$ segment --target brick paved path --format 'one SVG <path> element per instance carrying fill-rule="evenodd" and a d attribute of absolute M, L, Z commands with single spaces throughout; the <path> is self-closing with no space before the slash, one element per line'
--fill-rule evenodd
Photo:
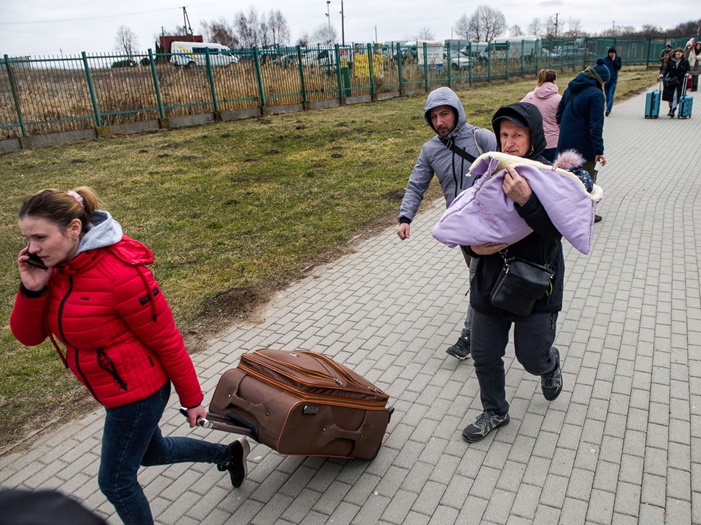
<path fill-rule="evenodd" d="M 512 423 L 476 445 L 465 444 L 459 433 L 481 410 L 472 362 L 455 361 L 443 350 L 456 339 L 467 305 L 464 263 L 459 252 L 445 248 L 430 237 L 430 230 L 442 211 L 440 201 L 414 221 L 411 240 L 400 242 L 393 227 L 358 246 L 357 252 L 316 271 L 314 275 L 282 292 L 267 310 L 264 323 L 235 326 L 194 358 L 208 401 L 222 371 L 235 365 L 241 353 L 260 347 L 315 349 L 347 364 L 388 392 L 396 409 L 381 453 L 371 462 L 280 456 L 259 444 L 250 452 L 250 476 L 240 489 L 232 491 L 227 477 L 209 466 L 188 464 L 144 469 L 140 476 L 158 523 L 167 524 L 453 524 L 485 523 L 506 524 L 678 524 L 701 523 L 701 303 L 699 289 L 701 230 L 701 170 L 698 156 L 701 118 L 645 120 L 643 94 L 615 107 L 605 126 L 606 153 L 609 163 L 598 179 L 606 193 L 592 253 L 586 258 L 565 243 L 567 271 L 565 297 L 556 343 L 563 356 L 564 392 L 550 404 L 540 394 L 538 378 L 527 375 L 514 359 L 512 345 L 507 351 L 507 394 L 511 402 Z M 102 418 L 100 411 L 38 440 L 27 453 L 10 453 L 0 459 L 0 487 L 56 488 L 74 496 L 115 523 L 120 522 L 96 486 Z M 175 397 L 163 420 L 164 434 L 191 434 L 226 443 L 231 435 L 199 429 L 191 432 L 176 411 Z"/>

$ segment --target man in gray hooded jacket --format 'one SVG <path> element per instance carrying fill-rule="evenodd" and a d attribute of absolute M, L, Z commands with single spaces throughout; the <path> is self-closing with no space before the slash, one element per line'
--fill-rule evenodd
<path fill-rule="evenodd" d="M 448 87 L 441 87 L 429 93 L 424 110 L 424 116 L 427 124 L 438 134 L 424 144 L 410 177 L 400 209 L 398 235 L 403 240 L 410 237 L 410 225 L 417 212 L 434 174 L 438 177 L 446 202 L 446 206 L 450 205 L 457 195 L 471 186 L 473 181 L 467 174 L 473 160 L 484 152 L 496 150 L 496 138 L 493 132 L 468 124 L 464 109 L 456 93 Z M 447 353 L 461 360 L 470 357 L 470 338 L 472 313 L 469 305 L 463 329 L 457 343 L 446 349 Z M 471 265 L 469 255 L 463 250 L 467 265 Z M 474 274 L 472 267 L 470 273 Z"/>

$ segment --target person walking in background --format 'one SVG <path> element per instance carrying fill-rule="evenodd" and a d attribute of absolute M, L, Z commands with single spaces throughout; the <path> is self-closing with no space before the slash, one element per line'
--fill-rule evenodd
<path fill-rule="evenodd" d="M 670 55 L 662 71 L 658 77 L 663 80 L 664 87 L 662 96 L 662 100 L 669 102 L 669 108 L 668 117 L 674 118 L 680 96 L 683 88 L 683 84 L 690 75 L 690 68 L 689 61 L 685 59 L 681 48 L 676 48 Z"/>
<path fill-rule="evenodd" d="M 690 66 L 691 80 L 691 86 L 690 91 L 697 91 L 698 87 L 698 78 L 701 73 L 701 42 L 696 42 L 693 49 L 690 53 L 688 58 Z"/>
<path fill-rule="evenodd" d="M 556 71 L 551 69 L 541 69 L 538 74 L 536 88 L 524 97 L 520 102 L 528 102 L 536 106 L 541 112 L 546 141 L 546 148 L 542 155 L 552 163 L 555 159 L 560 129 L 556 116 L 559 103 L 562 97 L 559 93 L 556 83 L 557 75 Z"/>
<path fill-rule="evenodd" d="M 668 58 L 672 51 L 672 47 L 670 43 L 666 43 L 664 48 L 661 52 L 659 56 L 659 63 L 660 61 L 659 71 L 662 72 Z"/>
<path fill-rule="evenodd" d="M 467 121 L 464 109 L 456 93 L 448 87 L 440 87 L 429 93 L 424 109 L 424 117 L 427 124 L 437 135 L 424 144 L 409 179 L 405 194 L 400 208 L 397 234 L 402 241 L 410 237 L 410 225 L 417 212 L 434 174 L 439 180 L 447 206 L 464 190 L 471 186 L 471 182 L 466 175 L 474 159 L 483 153 L 496 150 L 496 139 L 491 131 L 470 125 Z M 457 342 L 446 350 L 448 354 L 461 360 L 470 357 L 470 337 L 472 321 L 472 313 L 469 305 L 465 322 Z M 472 277 L 475 264 L 471 264 L 470 258 L 463 248 L 463 253 Z"/>
<path fill-rule="evenodd" d="M 560 132 L 557 149 L 558 153 L 568 150 L 575 150 L 583 156 L 586 162 L 583 167 L 591 176 L 596 184 L 597 178 L 596 162 L 605 165 L 603 131 L 605 98 L 602 87 L 609 78 L 609 70 L 604 64 L 604 58 L 598 58 L 595 66 L 589 67 L 579 74 L 570 82 L 561 99 L 556 118 L 560 125 Z M 600 222 L 603 218 L 599 215 L 595 215 L 595 222 Z"/>
<path fill-rule="evenodd" d="M 563 387 L 559 351 L 554 346 L 558 313 L 562 308 L 564 273 L 564 259 L 561 241 L 561 234 L 553 224 L 542 204 L 525 179 L 509 165 L 502 187 L 505 197 L 513 201 L 518 214 L 533 231 L 525 238 L 511 245 L 493 242 L 467 248 L 478 263 L 470 294 L 470 301 L 475 313 L 472 337 L 472 352 L 483 411 L 462 433 L 463 438 L 470 443 L 482 440 L 493 430 L 509 423 L 509 404 L 506 399 L 504 357 L 511 327 L 514 324 L 514 346 L 516 358 L 526 371 L 541 378 L 541 391 L 546 400 L 553 401 L 559 396 Z M 553 274 L 551 291 L 538 300 L 528 315 L 517 315 L 492 304 L 491 295 L 504 265 L 503 250 L 507 250 L 506 256 L 521 258 L 550 268 Z M 541 161 L 546 143 L 540 111 L 532 104 L 520 102 L 499 109 L 491 120 L 499 145 L 498 150 L 511 155 Z"/>
<path fill-rule="evenodd" d="M 615 91 L 617 85 L 618 73 L 622 66 L 621 58 L 614 47 L 610 47 L 608 51 L 607 55 L 604 59 L 604 63 L 609 71 L 609 80 L 604 84 L 604 88 L 606 99 L 606 107 L 605 116 L 609 116 L 611 112 L 613 104 Z"/>
<path fill-rule="evenodd" d="M 153 263 L 153 254 L 145 245 L 122 234 L 122 226 L 106 211 L 100 210 L 97 196 L 90 188 L 82 187 L 70 191 L 42 190 L 24 199 L 19 212 L 19 229 L 29 244 L 19 252 L 17 262 L 21 281 L 10 320 L 11 331 L 23 345 L 36 346 L 49 337 L 61 359 L 106 411 L 98 476 L 98 485 L 125 524 L 148 525 L 153 523 L 150 506 L 137 479 L 138 467 L 188 462 L 215 463 L 220 471 L 228 471 L 234 488 L 240 486 L 246 475 L 246 457 L 250 447 L 244 437 L 226 446 L 183 437 L 163 438 L 159 425 L 173 385 L 186 412 L 190 428 L 207 415 L 202 403 L 204 397 L 192 362 L 163 293 L 147 266 Z M 65 347 L 65 356 L 56 343 L 57 338 Z"/>

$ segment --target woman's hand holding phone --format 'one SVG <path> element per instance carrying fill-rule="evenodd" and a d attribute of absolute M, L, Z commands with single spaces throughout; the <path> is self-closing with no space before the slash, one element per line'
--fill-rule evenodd
<path fill-rule="evenodd" d="M 23 286 L 28 290 L 33 291 L 38 291 L 44 288 L 47 284 L 51 276 L 51 270 L 43 263 L 42 259 L 35 254 L 30 254 L 28 245 L 20 251 L 18 259 L 18 267 Z"/>

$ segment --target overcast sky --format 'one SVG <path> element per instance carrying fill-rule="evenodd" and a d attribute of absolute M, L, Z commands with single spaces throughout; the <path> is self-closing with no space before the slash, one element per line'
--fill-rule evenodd
<path fill-rule="evenodd" d="M 60 0 L 0 0 L 0 55 L 53 55 L 114 51 L 117 29 L 125 24 L 137 35 L 140 50 L 153 49 L 155 39 L 164 26 L 168 31 L 184 23 L 182 6 L 186 5 L 192 28 L 196 34 L 201 32 L 201 22 L 223 18 L 231 23 L 237 11 L 248 11 L 253 4 L 259 14 L 279 9 L 287 20 L 294 41 L 328 23 L 326 0 L 260 0 L 254 1 L 189 0 L 177 2 L 166 0 Z M 668 29 L 699 16 L 689 1 L 627 0 L 508 0 L 495 4 L 505 16 L 508 28 L 516 24 L 525 32 L 533 18 L 547 19 L 557 13 L 560 27 L 566 31 L 570 19 L 579 20 L 582 30 L 593 33 L 617 26 L 631 26 L 639 28 L 646 24 Z M 428 27 L 438 41 L 451 37 L 451 31 L 460 15 L 471 15 L 480 4 L 496 6 L 490 1 L 457 2 L 452 0 L 344 0 L 345 42 L 373 42 L 376 30 L 378 41 L 413 40 L 422 28 Z M 329 6 L 330 20 L 341 40 L 341 0 L 331 0 Z"/>

